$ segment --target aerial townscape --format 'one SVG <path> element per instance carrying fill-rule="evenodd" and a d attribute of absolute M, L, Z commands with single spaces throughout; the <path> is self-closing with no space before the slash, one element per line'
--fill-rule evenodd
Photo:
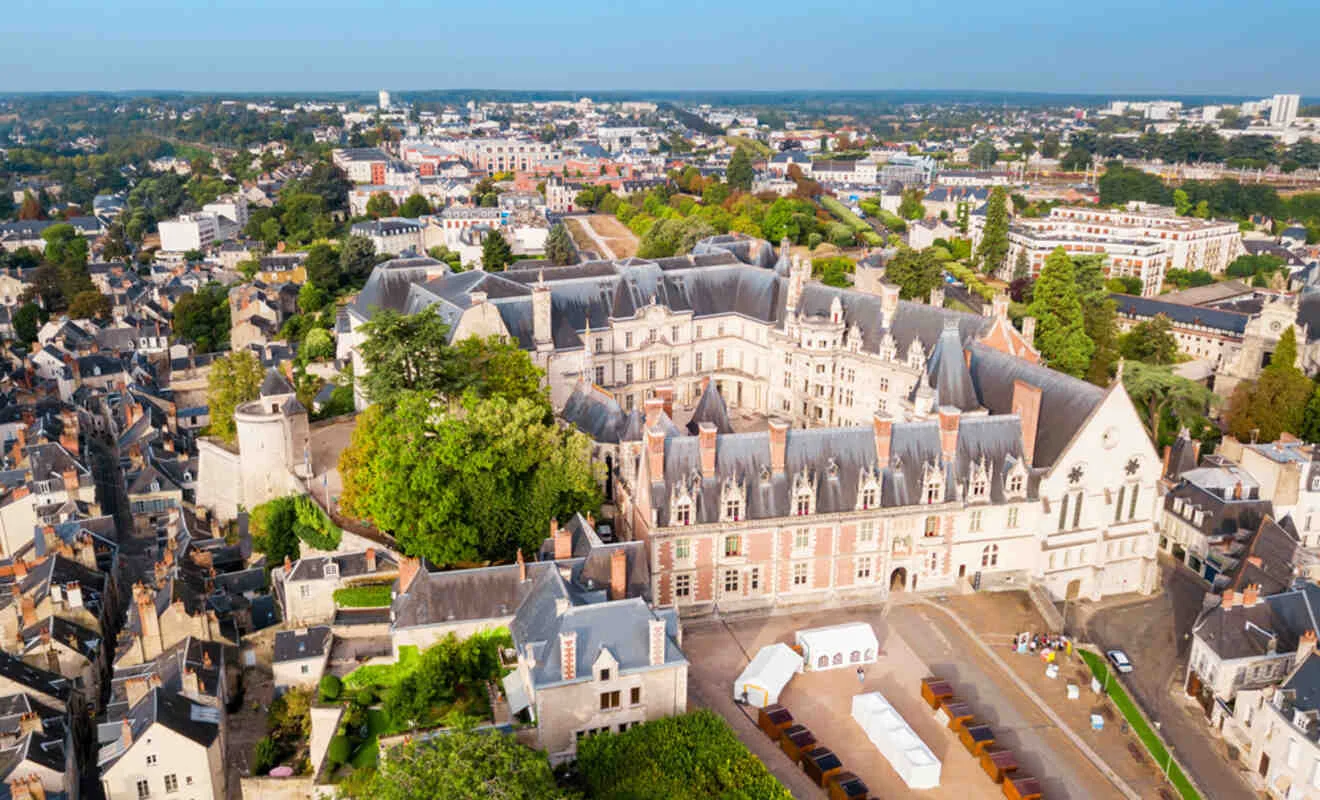
<path fill-rule="evenodd" d="M 616 88 L 462 89 L 400 72 L 397 89 L 364 89 L 417 42 L 321 41 L 315 27 L 285 55 L 244 48 L 251 62 L 166 68 L 175 46 L 76 53 L 46 77 L 61 19 L 42 18 L 0 72 L 0 800 L 387 800 L 461 798 L 581 800 L 1320 799 L 1320 86 L 1288 88 L 1306 69 L 1216 81 L 1215 45 L 1198 53 L 1199 91 L 1110 91 L 1098 72 L 1032 77 L 1041 91 L 990 91 L 1024 66 L 1008 60 L 989 88 L 887 89 L 883 74 L 833 89 L 803 89 L 779 66 L 753 89 L 665 88 L 704 80 L 686 67 L 673 75 L 611 43 L 589 71 L 525 72 L 527 82 Z M 239 37 L 240 22 L 217 20 L 213 37 Z"/>

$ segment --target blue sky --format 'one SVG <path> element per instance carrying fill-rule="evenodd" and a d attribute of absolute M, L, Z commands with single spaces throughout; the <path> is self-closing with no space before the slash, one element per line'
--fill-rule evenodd
<path fill-rule="evenodd" d="M 911 0 L 727 1 L 704 4 L 639 0 L 585 3 L 506 0 L 502 3 L 316 2 L 74 0 L 9 0 L 0 21 L 0 91 L 168 89 L 215 91 L 339 90 L 457 88 L 550 89 L 938 89 L 1132 93 L 1264 95 L 1284 91 L 1320 96 L 1320 48 L 1313 46 L 1320 24 L 1320 3 L 1295 0 L 1094 0 L 1087 2 L 1028 0 L 1013 6 L 976 0 L 916 3 Z"/>

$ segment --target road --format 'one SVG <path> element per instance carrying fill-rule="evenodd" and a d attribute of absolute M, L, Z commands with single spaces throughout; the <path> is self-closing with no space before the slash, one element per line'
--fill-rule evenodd
<path fill-rule="evenodd" d="M 577 221 L 584 231 L 597 247 L 599 252 L 604 259 L 610 260 L 614 260 L 618 257 L 613 250 L 607 243 L 605 239 L 598 234 L 588 217 L 577 217 Z"/>
<path fill-rule="evenodd" d="M 1152 721 L 1161 723 L 1161 733 L 1208 800 L 1236 800 L 1254 795 L 1238 762 L 1230 759 L 1223 741 L 1212 732 L 1199 709 L 1180 698 L 1191 641 L 1190 630 L 1201 609 L 1206 586 L 1190 570 L 1161 555 L 1162 592 L 1141 602 L 1078 608 L 1074 622 L 1084 630 L 1086 639 L 1105 649 L 1122 648 L 1132 660 L 1135 668 L 1124 683 Z"/>

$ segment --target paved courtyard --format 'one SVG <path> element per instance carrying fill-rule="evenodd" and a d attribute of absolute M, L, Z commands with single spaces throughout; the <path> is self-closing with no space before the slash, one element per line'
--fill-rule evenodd
<path fill-rule="evenodd" d="M 889 610 L 876 607 L 719 622 L 694 622 L 685 627 L 684 648 L 691 663 L 689 679 L 692 704 L 709 706 L 727 718 L 741 738 L 799 799 L 825 797 L 754 725 L 754 716 L 731 700 L 732 682 L 760 647 L 776 642 L 791 643 L 794 630 L 849 621 L 869 621 L 881 641 L 881 662 L 868 668 L 863 686 L 852 669 L 802 674 L 792 680 L 780 699 L 826 745 L 838 753 L 846 768 L 862 776 L 875 796 L 889 798 L 1001 798 L 1001 787 L 994 785 L 948 730 L 939 725 L 919 697 L 920 678 L 934 673 L 953 681 L 959 695 L 971 703 L 979 718 L 993 725 L 999 745 L 1015 750 L 1022 765 L 1022 773 L 1041 778 L 1048 798 L 1121 798 L 1126 795 L 1097 768 L 1018 687 L 1016 683 L 951 621 L 938 611 L 918 605 L 898 605 Z M 851 698 L 860 691 L 881 691 L 943 763 L 940 788 L 918 791 L 908 789 L 851 718 Z M 1125 767 L 1118 771 L 1140 797 L 1160 797 L 1158 777 Z M 1114 724 L 1104 735 L 1114 740 L 1108 749 L 1124 757 L 1123 735 Z"/>

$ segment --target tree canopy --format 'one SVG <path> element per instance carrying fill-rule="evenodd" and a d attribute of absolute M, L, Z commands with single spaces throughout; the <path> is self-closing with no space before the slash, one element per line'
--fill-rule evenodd
<path fill-rule="evenodd" d="M 898 285 L 900 289 L 900 298 L 912 300 L 924 300 L 930 296 L 930 291 L 943 283 L 943 264 L 936 253 L 929 249 L 918 252 L 902 246 L 886 266 L 885 276 L 888 281 Z"/>
<path fill-rule="evenodd" d="M 513 736 L 497 732 L 459 731 L 444 735 L 411 741 L 384 754 L 375 777 L 359 800 L 551 800 L 561 800 L 564 796 L 558 786 L 545 754 L 522 745 Z"/>
<path fill-rule="evenodd" d="M 1168 365 L 1176 362 L 1178 351 L 1177 341 L 1172 332 L 1172 324 L 1166 315 L 1160 314 L 1149 320 L 1139 322 L 1121 337 L 1121 351 L 1124 358 L 1156 365 Z"/>
<path fill-rule="evenodd" d="M 174 333 L 185 341 L 195 344 L 198 353 L 210 353 L 222 351 L 228 347 L 231 322 L 227 288 L 217 283 L 208 283 L 192 293 L 184 295 L 177 302 L 174 309 Z"/>
<path fill-rule="evenodd" d="M 211 421 L 209 427 L 211 435 L 231 443 L 235 440 L 236 432 L 234 412 L 237 407 L 258 397 L 264 374 L 260 362 L 251 350 L 239 350 L 217 359 L 213 362 L 209 376 L 208 401 Z"/>
<path fill-rule="evenodd" d="M 1205 413 L 1214 396 L 1209 389 L 1197 382 L 1175 375 L 1169 367 L 1132 362 L 1124 364 L 1123 377 L 1124 386 L 1142 417 L 1147 433 L 1158 447 L 1165 435 L 1165 425 L 1168 420 L 1179 426 L 1186 426 Z"/>
<path fill-rule="evenodd" d="M 482 242 L 482 266 L 486 271 L 491 272 L 503 271 L 514 260 L 512 250 L 504 236 L 498 231 L 490 231 L 485 236 Z"/>
<path fill-rule="evenodd" d="M 754 173 L 750 157 L 744 148 L 738 147 L 732 155 L 726 171 L 726 181 L 734 190 L 751 191 Z"/>
<path fill-rule="evenodd" d="M 1005 189 L 997 185 L 992 190 L 987 202 L 985 222 L 977 253 L 977 259 L 981 262 L 982 268 L 987 274 L 993 274 L 1003 266 L 1009 250 L 1008 232 L 1009 228 L 1008 199 Z"/>
<path fill-rule="evenodd" d="M 1038 320 L 1035 344 L 1049 366 L 1057 370 L 1079 377 L 1086 373 L 1095 345 L 1086 334 L 1083 310 L 1077 293 L 1076 276 L 1073 262 L 1064 249 L 1060 246 L 1048 256 L 1034 287 L 1033 300 L 1028 312 Z"/>
<path fill-rule="evenodd" d="M 576 250 L 564 224 L 556 223 L 548 233 L 545 245 L 545 257 L 551 263 L 557 265 L 566 265 L 576 263 Z"/>
<path fill-rule="evenodd" d="M 1226 415 L 1229 433 L 1240 440 L 1273 441 L 1285 432 L 1297 434 L 1301 431 L 1308 403 L 1313 391 L 1311 382 L 1297 366 L 1297 347 L 1294 327 L 1289 326 L 1284 331 L 1277 344 L 1269 365 L 1263 369 L 1257 381 L 1240 383 L 1232 395 Z"/>
<path fill-rule="evenodd" d="M 511 558 L 517 549 L 533 553 L 547 535 L 549 519 L 600 507 L 600 495 L 587 436 L 548 420 L 544 403 L 523 397 L 513 401 L 499 394 L 483 399 L 470 389 L 459 402 L 440 403 L 433 392 L 404 391 L 398 395 L 391 411 L 376 403 L 360 416 L 350 446 L 341 454 L 340 469 L 344 479 L 343 510 L 395 535 L 403 552 L 440 565 Z"/>

